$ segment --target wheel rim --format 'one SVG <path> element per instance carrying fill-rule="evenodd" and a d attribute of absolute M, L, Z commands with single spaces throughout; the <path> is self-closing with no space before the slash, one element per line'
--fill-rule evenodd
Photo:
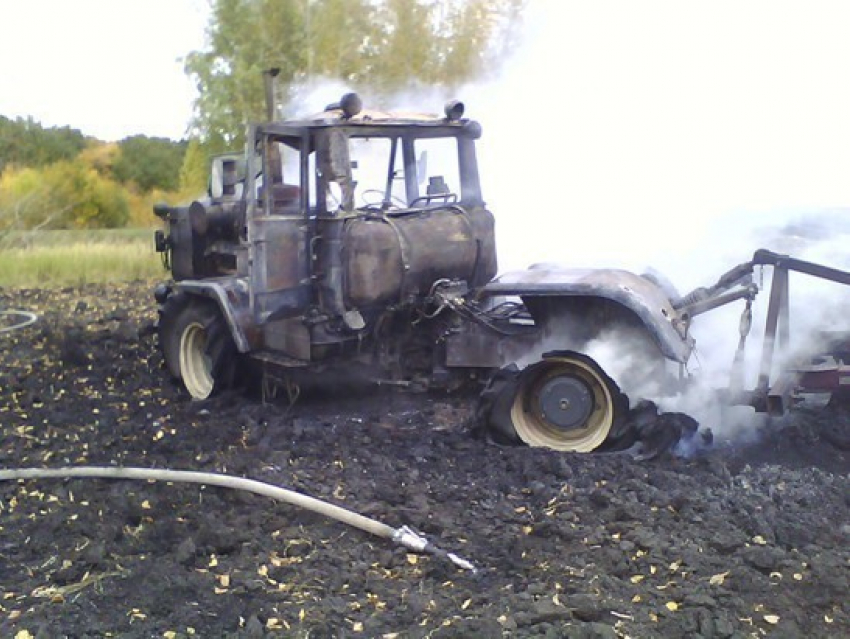
<path fill-rule="evenodd" d="M 180 348 L 180 369 L 184 384 L 193 398 L 198 399 L 207 399 L 213 391 L 214 383 L 210 358 L 206 355 L 207 337 L 205 328 L 198 322 L 193 322 L 185 327 L 181 337 Z"/>
<path fill-rule="evenodd" d="M 525 370 L 520 377 L 519 387 L 511 409 L 511 418 L 517 434 L 523 442 L 531 446 L 544 447 L 562 451 L 588 452 L 600 446 L 609 435 L 614 417 L 614 406 L 611 389 L 605 379 L 604 373 L 591 361 L 565 356 L 550 357 Z"/>

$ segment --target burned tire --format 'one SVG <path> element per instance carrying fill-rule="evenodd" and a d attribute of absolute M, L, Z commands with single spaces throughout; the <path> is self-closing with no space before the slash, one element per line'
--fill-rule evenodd
<path fill-rule="evenodd" d="M 159 310 L 158 329 L 158 335 L 159 343 L 168 372 L 172 379 L 181 380 L 179 361 L 180 334 L 176 328 L 176 323 L 186 308 L 190 301 L 186 293 L 178 292 L 169 296 L 165 302 Z"/>
<path fill-rule="evenodd" d="M 479 397 L 475 413 L 474 421 L 477 428 L 486 433 L 497 443 L 504 444 L 517 445 L 522 443 L 517 434 L 510 417 L 510 410 L 516 395 L 520 372 L 516 365 L 512 364 L 497 371 L 491 378 Z"/>
<path fill-rule="evenodd" d="M 488 402 L 487 419 L 489 428 L 500 440 L 521 442 L 531 446 L 574 452 L 589 452 L 598 448 L 610 438 L 622 436 L 621 427 L 628 409 L 628 400 L 609 376 L 589 357 L 571 350 L 546 354 L 543 360 L 517 373 L 503 369 L 494 379 L 496 384 L 490 383 L 491 397 Z"/>
<path fill-rule="evenodd" d="M 179 375 L 185 388 L 194 399 L 205 399 L 218 392 L 234 385 L 238 363 L 238 352 L 230 334 L 229 329 L 219 311 L 213 304 L 205 301 L 193 300 L 185 305 L 175 320 L 170 333 L 166 338 L 166 343 L 176 346 Z"/>

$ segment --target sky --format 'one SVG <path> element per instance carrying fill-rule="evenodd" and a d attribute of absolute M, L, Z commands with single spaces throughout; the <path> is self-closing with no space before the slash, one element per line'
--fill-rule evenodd
<path fill-rule="evenodd" d="M 508 215 L 500 218 L 504 238 L 537 236 L 515 250 L 512 242 L 502 254 L 504 266 L 524 266 L 530 261 L 563 260 L 579 263 L 620 263 L 638 268 L 648 257 L 687 276 L 683 262 L 708 264 L 721 253 L 734 263 L 746 259 L 754 248 L 748 235 L 765 225 L 776 226 L 807 212 L 850 207 L 850 37 L 850 3 L 839 1 L 748 0 L 700 2 L 673 0 L 569 2 L 541 0 L 532 4 L 526 39 L 497 81 L 466 97 L 468 114 L 483 121 L 482 175 Z M 541 216 L 555 232 L 539 231 Z"/>
<path fill-rule="evenodd" d="M 850 6 L 845 0 L 714 0 L 708 3 L 685 0 L 531 0 L 523 39 L 494 81 L 462 88 L 452 95 L 429 94 L 420 109 L 439 110 L 442 98 L 462 98 L 469 114 L 485 126 L 480 153 L 486 195 L 499 221 L 501 264 L 507 269 L 547 260 L 581 264 L 615 264 L 637 269 L 648 263 L 675 272 L 685 289 L 712 273 L 706 250 L 721 261 L 740 262 L 753 250 L 751 234 L 809 212 L 845 214 L 850 202 Z M 205 0 L 0 0 L 5 21 L 0 43 L 0 115 L 31 116 L 46 125 L 69 125 L 107 141 L 138 133 L 179 138 L 187 132 L 195 89 L 183 71 L 183 57 L 203 47 L 209 8 Z M 330 83 L 317 105 L 338 99 L 340 83 Z"/>
<path fill-rule="evenodd" d="M 185 136 L 191 115 L 194 87 L 183 71 L 183 59 L 189 52 L 203 48 L 208 11 L 206 0 L 0 0 L 3 16 L 3 26 L 0 44 L 0 114 L 7 117 L 30 116 L 47 126 L 69 126 L 104 140 L 118 140 L 135 133 L 179 139 Z"/>

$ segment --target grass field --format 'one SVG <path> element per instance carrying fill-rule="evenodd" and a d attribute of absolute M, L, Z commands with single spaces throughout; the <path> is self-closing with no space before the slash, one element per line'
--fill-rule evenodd
<path fill-rule="evenodd" d="M 165 278 L 167 274 L 163 268 L 160 255 L 155 252 L 153 244 L 153 229 L 107 229 L 97 230 L 10 232 L 0 235 L 0 287 L 45 287 L 91 283 L 121 282 Z"/>

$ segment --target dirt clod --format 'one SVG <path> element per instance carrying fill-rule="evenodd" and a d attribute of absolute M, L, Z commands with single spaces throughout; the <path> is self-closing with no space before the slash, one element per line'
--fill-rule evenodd
<path fill-rule="evenodd" d="M 227 472 L 293 488 L 398 526 L 409 525 L 482 568 L 473 576 L 433 557 L 416 555 L 333 521 L 261 498 L 212 487 L 104 480 L 0 482 L 0 636 L 31 636 L 426 637 L 651 637 L 850 636 L 850 502 L 850 463 L 843 443 L 849 421 L 845 413 L 802 413 L 765 432 L 759 445 L 719 445 L 690 460 L 665 455 L 648 462 L 615 455 L 575 455 L 489 444 L 467 431 L 474 398 L 386 393 L 342 394 L 331 388 L 307 394 L 293 407 L 232 394 L 201 403 L 193 402 L 168 378 L 149 327 L 156 318 L 149 284 L 45 290 L 0 290 L 0 306 L 38 312 L 39 323 L 0 337 L 0 466 L 120 465 Z M 676 428 L 691 428 L 684 417 L 677 417 Z"/>

